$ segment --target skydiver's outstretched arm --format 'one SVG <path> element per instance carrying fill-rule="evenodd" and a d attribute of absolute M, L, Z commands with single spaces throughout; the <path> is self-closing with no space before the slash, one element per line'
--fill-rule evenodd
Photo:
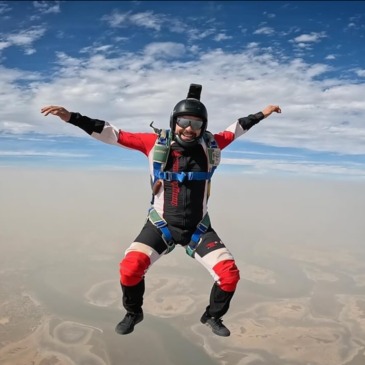
<path fill-rule="evenodd" d="M 81 115 L 80 113 L 71 112 L 61 106 L 46 106 L 41 109 L 41 113 L 43 113 L 45 117 L 50 114 L 57 116 L 65 122 L 69 123 L 76 126 L 80 128 L 94 138 L 103 142 L 106 143 L 122 147 L 118 140 L 120 131 L 115 127 L 109 123 L 102 120 L 89 118 L 89 117 Z"/>
<path fill-rule="evenodd" d="M 115 144 L 119 131 L 118 129 L 109 123 L 102 120 L 90 118 L 79 113 L 71 112 L 61 106 L 46 106 L 41 109 L 41 113 L 43 113 L 45 117 L 50 114 L 55 115 L 62 119 L 64 121 L 80 128 L 93 137 L 106 143 L 111 144 Z"/>
<path fill-rule="evenodd" d="M 75 112 L 71 112 L 61 106 L 54 106 L 46 106 L 41 109 L 41 112 L 46 116 L 50 114 L 57 116 L 64 121 L 80 128 L 94 138 L 105 143 L 121 147 L 139 150 L 147 156 L 150 151 L 153 147 L 156 139 L 156 133 L 132 133 L 120 130 L 108 122 L 97 119 L 93 119 Z"/>
<path fill-rule="evenodd" d="M 63 107 L 59 106 L 46 106 L 41 109 L 41 113 L 43 113 L 45 117 L 46 116 L 50 114 L 57 116 L 63 120 L 65 122 L 69 122 L 69 121 L 71 117 L 71 112 L 70 112 Z"/>
<path fill-rule="evenodd" d="M 268 105 L 261 111 L 255 114 L 251 114 L 246 117 L 243 117 L 238 119 L 239 123 L 245 132 L 246 131 L 247 131 L 262 120 L 270 116 L 273 112 L 280 113 L 281 113 L 281 108 L 277 105 Z"/>
<path fill-rule="evenodd" d="M 262 112 L 264 114 L 264 118 L 266 118 L 272 114 L 273 112 L 280 113 L 281 113 L 281 108 L 277 105 L 269 105 L 263 109 Z"/>

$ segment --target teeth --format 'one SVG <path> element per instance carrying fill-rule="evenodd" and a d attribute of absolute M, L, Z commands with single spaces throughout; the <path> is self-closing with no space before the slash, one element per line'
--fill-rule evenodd
<path fill-rule="evenodd" d="M 195 134 L 193 133 L 183 133 L 179 134 L 182 135 L 180 136 L 186 139 L 190 139 L 188 140 L 193 139 L 195 138 Z"/>

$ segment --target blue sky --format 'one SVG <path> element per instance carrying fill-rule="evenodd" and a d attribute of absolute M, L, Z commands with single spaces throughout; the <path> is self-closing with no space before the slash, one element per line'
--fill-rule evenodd
<path fill-rule="evenodd" d="M 92 117 L 107 120 L 119 128 L 130 131 L 148 131 L 152 119 L 158 127 L 168 126 L 169 116 L 174 105 L 185 97 L 190 83 L 203 84 L 202 100 L 209 111 L 209 130 L 216 132 L 224 129 L 239 117 L 262 110 L 267 104 L 279 104 L 283 111 L 261 122 L 224 151 L 220 169 L 244 174 L 312 176 L 339 179 L 365 179 L 365 2 L 349 1 L 224 1 L 130 1 L 0 1 L 0 166 L 21 166 L 118 169 L 147 168 L 147 161 L 141 153 L 106 145 L 92 139 L 80 130 L 52 116 L 44 117 L 40 112 L 42 105 L 59 105 Z"/>

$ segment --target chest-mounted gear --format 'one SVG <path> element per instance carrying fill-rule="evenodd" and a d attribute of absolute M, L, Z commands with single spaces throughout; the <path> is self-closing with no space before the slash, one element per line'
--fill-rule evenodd
<path fill-rule="evenodd" d="M 158 136 L 153 151 L 153 179 L 152 184 L 153 196 L 157 194 L 161 187 L 164 181 L 177 181 L 181 183 L 186 180 L 208 180 L 208 192 L 207 196 L 209 199 L 210 181 L 213 174 L 220 162 L 221 151 L 212 134 L 206 130 L 202 138 L 204 142 L 203 148 L 206 153 L 208 164 L 208 172 L 174 172 L 164 171 L 169 157 L 173 135 L 171 131 L 153 127 L 153 121 L 150 125 Z M 165 253 L 171 252 L 175 246 L 175 242 L 169 229 L 167 223 L 158 213 L 152 205 L 148 212 L 148 219 L 161 231 L 162 237 L 166 245 L 166 249 Z M 207 212 L 198 224 L 191 238 L 190 242 L 186 247 L 186 252 L 189 256 L 194 257 L 197 248 L 201 242 L 202 235 L 206 233 L 210 226 L 210 220 Z M 152 198 L 152 204 L 154 198 Z"/>
<path fill-rule="evenodd" d="M 165 171 L 166 166 L 170 152 L 173 135 L 171 130 L 160 129 L 153 127 L 153 121 L 150 125 L 158 136 L 153 151 L 153 178 L 152 187 L 154 187 L 158 180 L 171 181 L 177 181 L 181 183 L 186 180 L 210 180 L 215 170 L 220 163 L 221 151 L 211 132 L 205 131 L 201 139 L 205 142 L 203 146 L 207 156 L 208 168 L 208 172 L 175 172 Z"/>

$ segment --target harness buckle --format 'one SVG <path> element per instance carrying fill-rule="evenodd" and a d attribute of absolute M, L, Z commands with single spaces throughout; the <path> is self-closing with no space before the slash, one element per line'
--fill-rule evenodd
<path fill-rule="evenodd" d="M 194 258 L 195 254 L 195 252 L 197 248 L 200 244 L 203 238 L 199 237 L 198 241 L 195 241 L 193 237 L 192 239 L 186 248 L 186 252 L 190 257 Z"/>
<path fill-rule="evenodd" d="M 184 181 L 187 175 L 185 172 L 181 172 L 179 173 L 178 174 L 178 181 L 181 183 Z"/>
<path fill-rule="evenodd" d="M 167 172 L 164 172 L 164 180 L 168 181 L 172 181 L 173 177 L 173 173 L 169 171 L 165 171 Z"/>
<path fill-rule="evenodd" d="M 172 237 L 170 232 L 167 227 L 161 228 L 160 229 L 162 232 L 162 238 L 164 242 L 166 245 L 167 249 L 165 253 L 166 254 L 167 254 L 174 250 L 176 244 L 173 238 Z"/>
<path fill-rule="evenodd" d="M 194 258 L 195 253 L 195 249 L 193 249 L 188 245 L 186 249 L 186 252 L 188 255 L 189 256 L 193 258 Z"/>

